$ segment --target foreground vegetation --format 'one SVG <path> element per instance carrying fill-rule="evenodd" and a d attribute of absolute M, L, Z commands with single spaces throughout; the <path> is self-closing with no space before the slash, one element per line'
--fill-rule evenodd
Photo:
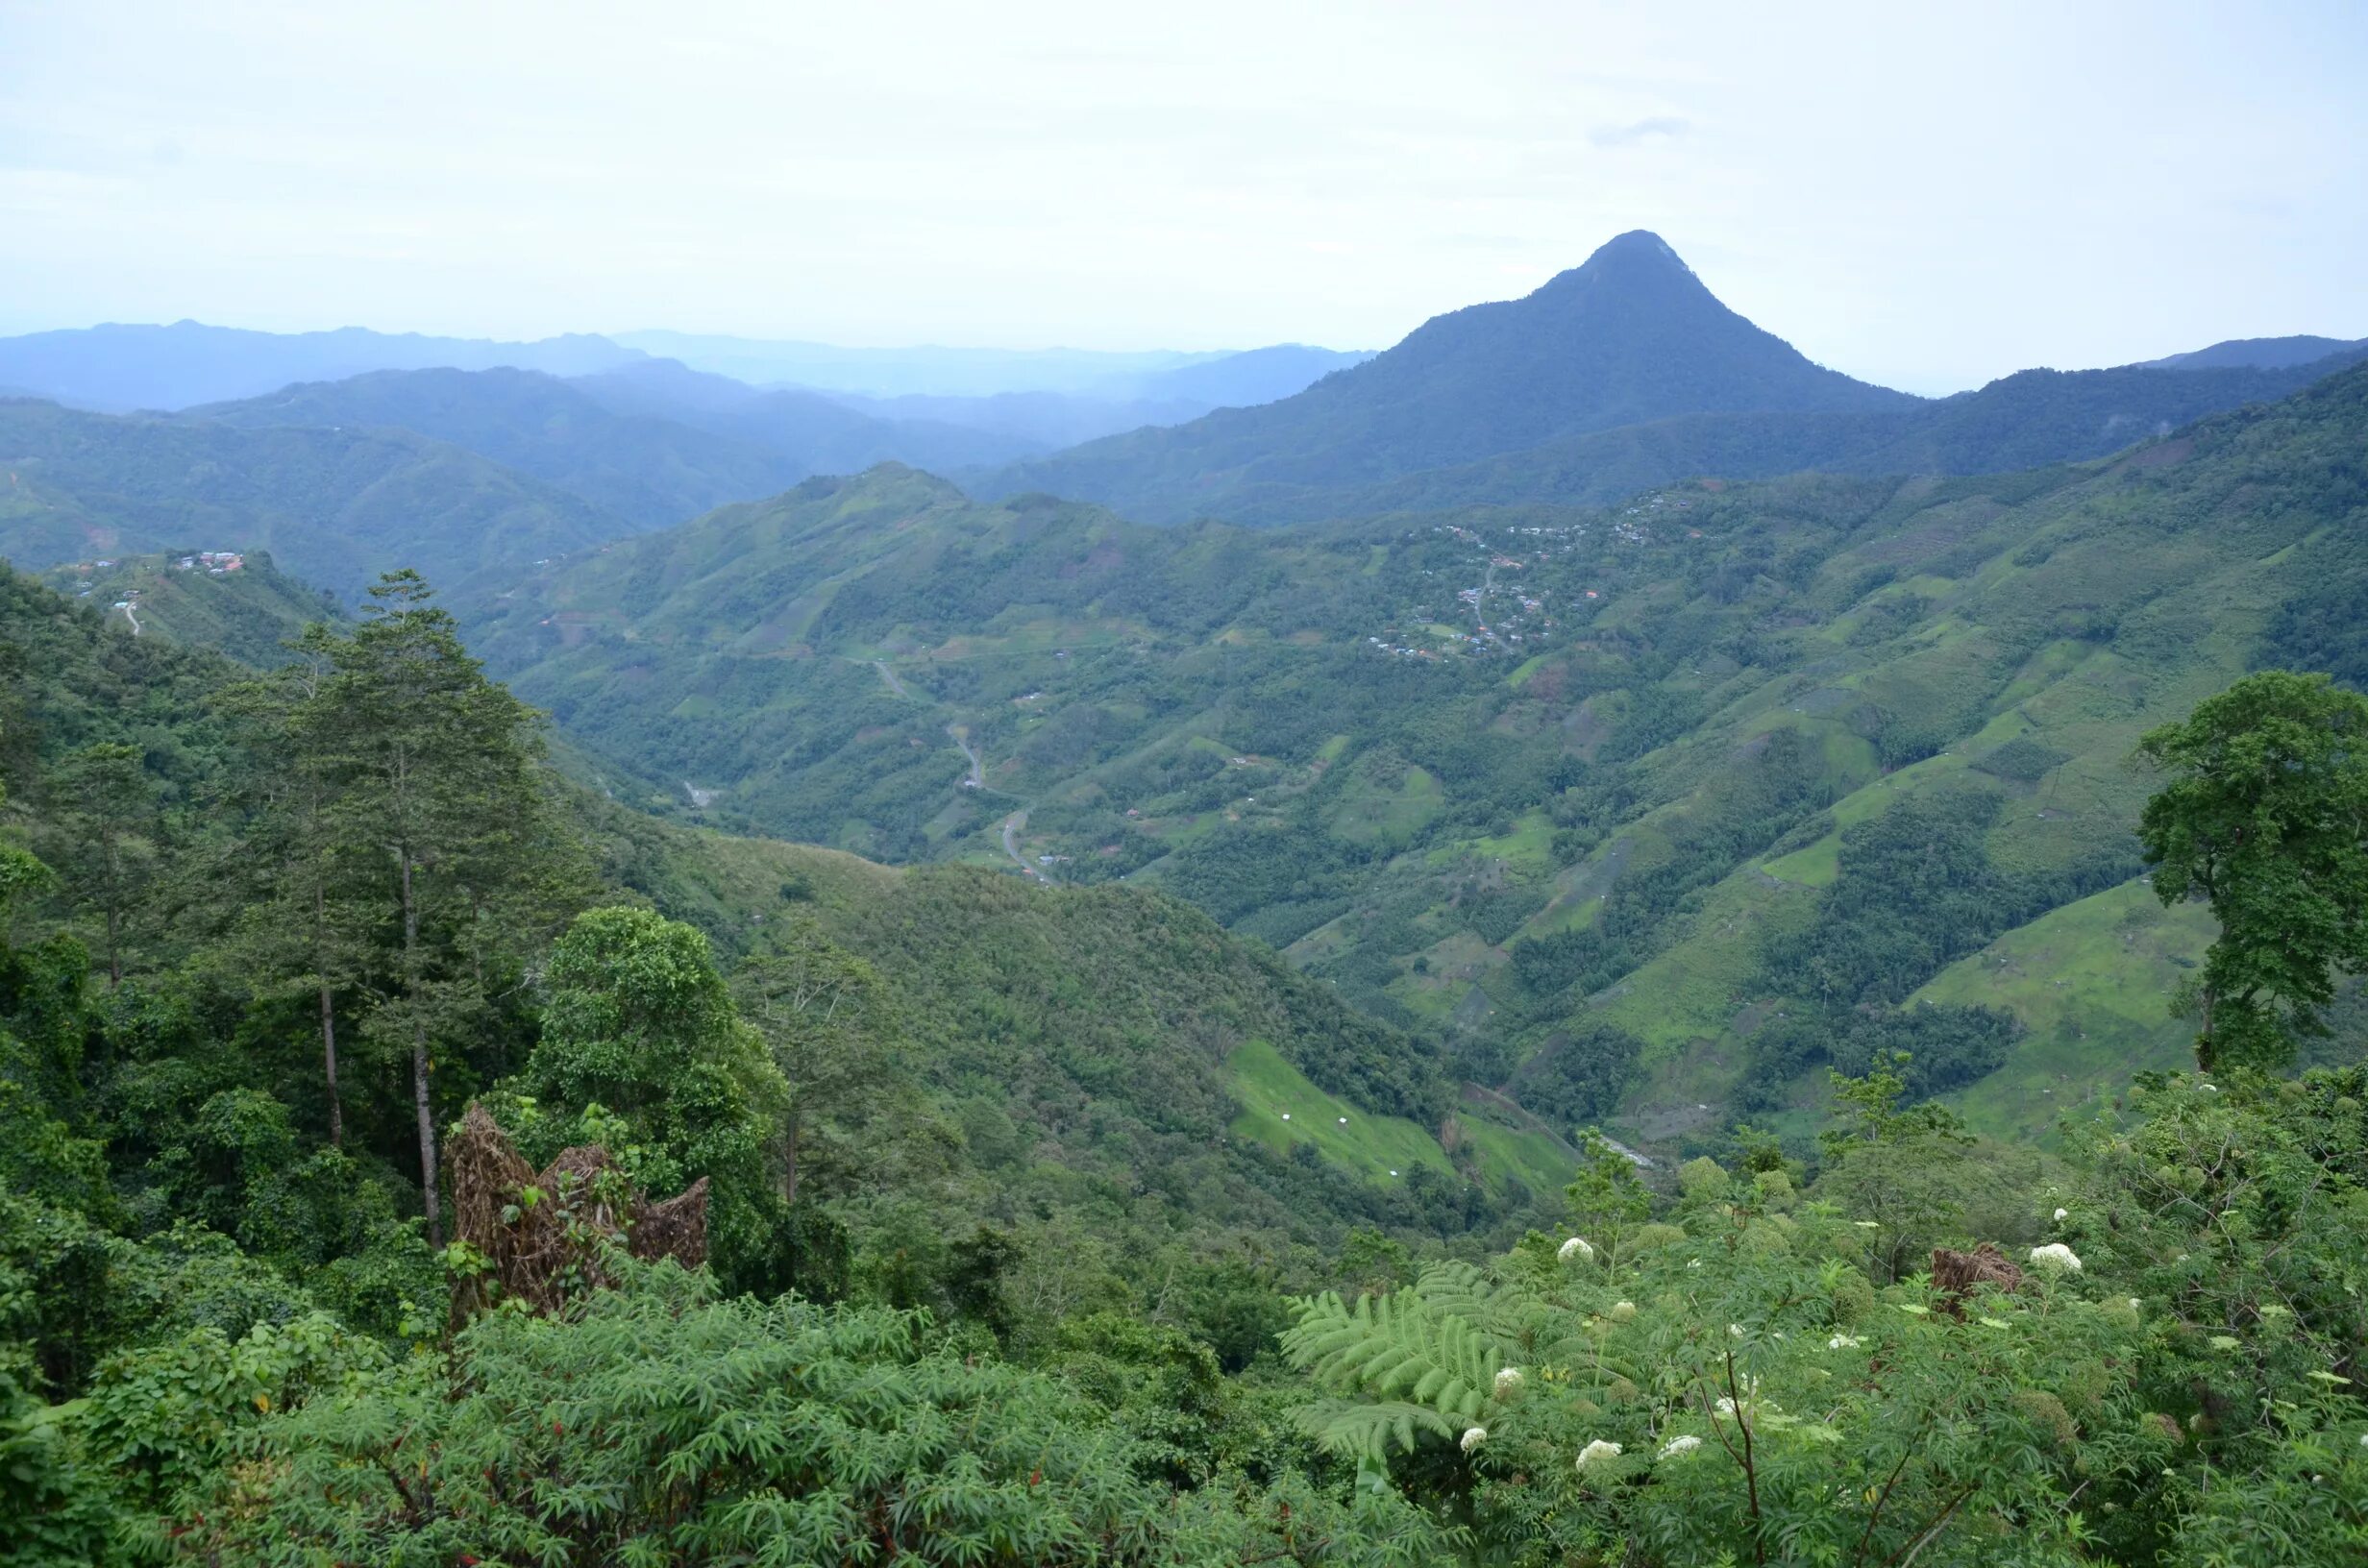
<path fill-rule="evenodd" d="M 1796 992 L 1788 1040 L 1828 1076 L 1830 1125 L 1803 1150 L 1738 1127 L 1721 1157 L 1646 1169 L 1591 1135 L 1571 1153 L 1518 1120 L 1491 1125 L 1438 1055 L 1167 896 L 1132 888 L 1050 889 L 977 868 L 913 870 L 666 825 L 564 784 L 542 759 L 532 716 L 480 672 L 416 577 L 393 576 L 358 626 L 314 625 L 267 675 L 109 623 L 23 577 L 0 579 L 9 837 L 0 867 L 0 1560 L 34 1562 L 1521 1563 L 2208 1564 L 2345 1560 L 2367 1548 L 2368 1083 L 2339 1001 L 2367 956 L 2368 768 L 2351 747 L 2368 704 L 2319 680 L 2257 674 L 2145 741 L 2165 772 L 2141 821 L 2160 900 L 2204 896 L 2222 934 L 2183 997 L 2211 1070 L 2144 1073 L 2045 1154 L 1983 1139 L 1928 1097 L 1949 1062 L 1996 1048 L 1978 1008 L 1899 1027 Z M 1840 838 L 1832 925 L 1783 966 L 1897 998 L 1955 920 L 2015 893 L 1958 840 L 1982 821 L 1905 804 Z M 1574 1035 L 1530 1092 L 1584 1122 L 1622 1066 L 1617 1037 Z M 661 1198 L 697 1237 L 644 1249 L 627 1219 Z M 525 1175 L 484 1176 L 483 1139 L 513 1142 Z"/>

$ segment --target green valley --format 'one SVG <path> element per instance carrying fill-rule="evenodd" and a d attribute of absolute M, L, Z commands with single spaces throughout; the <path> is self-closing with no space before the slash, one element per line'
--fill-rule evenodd
<path fill-rule="evenodd" d="M 1004 864 L 1003 823 L 1029 872 L 1056 881 L 1153 881 L 1274 946 L 1376 1016 L 1438 1036 L 1475 1082 L 1515 1090 L 1572 1034 L 1613 1033 L 1610 1089 L 1555 1103 L 1565 1128 L 1601 1113 L 1650 1143 L 1714 1136 L 1738 1108 L 1806 1108 L 1827 1055 L 1758 1035 L 1783 1006 L 1891 1009 L 1990 940 L 2138 874 L 2129 818 L 2149 785 L 2124 761 L 2141 732 L 2270 655 L 2281 604 L 2357 580 L 2349 535 L 2368 382 L 2355 371 L 2286 403 L 2223 416 L 2109 462 L 1984 478 L 1689 483 L 1609 508 L 1493 508 L 1273 530 L 1138 527 L 1096 509 L 1032 497 L 986 507 L 907 470 L 824 482 L 498 586 L 467 606 L 487 656 L 571 735 L 631 770 L 662 808 L 898 859 Z M 1968 880 L 1969 912 L 1869 959 L 1861 880 L 1937 854 Z M 1993 1068 L 2013 1085 L 2078 1042 L 2079 1017 L 1937 983 L 1916 1005 L 2005 1009 L 2028 1034 Z M 1903 801 L 1929 806 L 1950 847 L 1914 836 L 1853 870 L 1851 845 Z M 2055 1116 L 2031 1085 L 1981 1090 L 2033 1134 Z M 2155 995 L 2157 971 L 2130 969 L 2131 995 Z M 976 789 L 956 734 L 983 762 Z"/>

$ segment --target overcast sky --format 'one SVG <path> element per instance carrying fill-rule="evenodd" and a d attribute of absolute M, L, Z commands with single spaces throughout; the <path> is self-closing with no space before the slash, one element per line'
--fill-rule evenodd
<path fill-rule="evenodd" d="M 1286 340 L 1382 348 L 1435 312 L 1526 292 L 1622 230 L 1657 230 L 1732 306 L 1838 369 L 1918 391 L 1948 391 L 2026 366 L 2121 363 L 2239 335 L 2368 332 L 2368 8 L 2361 0 L 2250 4 L 1598 5 L 1564 0 L 1133 5 L 815 3 L 189 3 L 0 0 L 0 331 L 184 317 L 284 331 L 346 325 L 508 337 L 654 327 L 863 344 L 1225 348 Z"/>

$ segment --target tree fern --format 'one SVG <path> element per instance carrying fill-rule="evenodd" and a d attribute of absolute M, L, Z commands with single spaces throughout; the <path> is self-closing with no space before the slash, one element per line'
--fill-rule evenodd
<path fill-rule="evenodd" d="M 1337 1292 L 1301 1299 L 1298 1323 L 1281 1337 L 1286 1353 L 1328 1390 L 1345 1397 L 1317 1401 L 1299 1409 L 1298 1422 L 1326 1450 L 1373 1461 L 1383 1458 L 1391 1442 L 1411 1453 L 1422 1433 L 1452 1439 L 1473 1427 L 1487 1428 L 1518 1393 L 1519 1382 L 1498 1387 L 1499 1371 L 1525 1366 L 1547 1369 L 1574 1393 L 1602 1398 L 1618 1385 L 1639 1383 L 1639 1370 L 1627 1357 L 1611 1353 L 1606 1320 L 1559 1301 L 1521 1276 L 1497 1277 L 1464 1262 L 1429 1267 L 1411 1287 L 1347 1304 Z"/>

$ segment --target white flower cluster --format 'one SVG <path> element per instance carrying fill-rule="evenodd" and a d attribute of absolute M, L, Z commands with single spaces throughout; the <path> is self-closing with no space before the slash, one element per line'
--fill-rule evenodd
<path fill-rule="evenodd" d="M 1828 1339 L 1827 1348 L 1837 1350 L 1858 1348 L 1862 1342 L 1861 1338 L 1842 1333 L 1837 1333 Z"/>
<path fill-rule="evenodd" d="M 2057 1272 L 2067 1273 L 2080 1273 L 2083 1269 L 2082 1261 L 2067 1245 L 2058 1242 L 2032 1248 L 2029 1257 L 2033 1264 Z"/>
<path fill-rule="evenodd" d="M 1518 1368 L 1507 1367 L 1496 1372 L 1493 1381 L 1493 1391 L 1497 1398 L 1502 1399 L 1518 1390 L 1523 1382 L 1523 1374 Z"/>
<path fill-rule="evenodd" d="M 1622 1444 L 1601 1439 L 1597 1439 L 1590 1442 L 1581 1452 L 1576 1461 L 1576 1469 L 1583 1473 L 1593 1463 L 1616 1458 L 1622 1453 Z"/>
<path fill-rule="evenodd" d="M 1697 1435 L 1684 1434 L 1673 1438 L 1661 1449 L 1658 1458 L 1665 1460 L 1690 1453 L 1701 1447 L 1702 1439 Z"/>
<path fill-rule="evenodd" d="M 1632 1320 L 1637 1316 L 1637 1309 L 1634 1303 L 1628 1300 L 1621 1300 L 1612 1307 L 1607 1315 L 1615 1321 L 1625 1322 Z"/>
<path fill-rule="evenodd" d="M 1558 1250 L 1558 1259 L 1565 1262 L 1580 1260 L 1592 1261 L 1595 1251 L 1589 1242 L 1579 1237 L 1572 1237 L 1566 1240 Z"/>
<path fill-rule="evenodd" d="M 2059 1206 L 2054 1212 L 2053 1216 L 2054 1221 L 2060 1224 L 2069 1217 L 2069 1213 L 2067 1209 Z"/>
<path fill-rule="evenodd" d="M 1459 1446 L 1463 1452 L 1468 1454 L 1483 1444 L 1488 1439 L 1488 1433 L 1485 1427 L 1475 1425 L 1468 1429 L 1462 1435 Z"/>

